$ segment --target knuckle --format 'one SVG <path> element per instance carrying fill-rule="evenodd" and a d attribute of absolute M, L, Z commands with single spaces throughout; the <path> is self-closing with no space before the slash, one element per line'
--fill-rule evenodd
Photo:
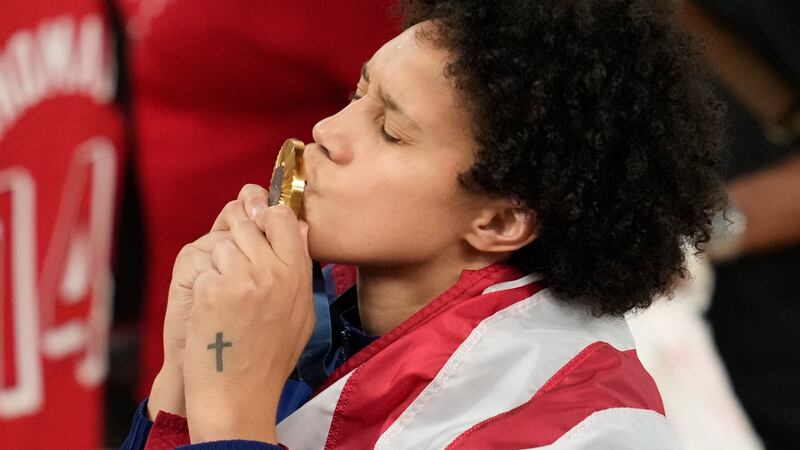
<path fill-rule="evenodd" d="M 234 222 L 231 227 L 231 230 L 235 232 L 238 231 L 242 231 L 252 226 L 253 222 L 252 220 L 248 219 L 239 219 Z"/>
<path fill-rule="evenodd" d="M 254 280 L 257 285 L 259 289 L 266 291 L 270 291 L 274 288 L 277 283 L 273 273 L 266 271 L 259 274 L 258 278 L 254 278 Z"/>
<path fill-rule="evenodd" d="M 214 244 L 212 248 L 212 252 L 219 252 L 223 251 L 230 239 L 226 237 L 219 240 Z"/>
<path fill-rule="evenodd" d="M 243 203 L 239 200 L 232 200 L 225 205 L 219 214 L 215 222 L 214 228 L 218 230 L 223 230 L 229 228 L 230 224 L 236 217 L 241 215 L 243 211 Z"/>
<path fill-rule="evenodd" d="M 230 247 L 228 243 L 231 242 L 227 239 L 222 239 L 214 244 L 211 251 L 211 255 L 214 257 L 221 257 L 225 255 L 229 252 Z"/>
<path fill-rule="evenodd" d="M 246 196 L 256 188 L 259 186 L 253 183 L 247 183 L 240 189 L 239 196 L 237 196 L 241 199 Z"/>
<path fill-rule="evenodd" d="M 175 260 L 175 264 L 184 264 L 188 261 L 195 259 L 200 252 L 196 246 L 192 243 L 183 246 L 178 253 Z"/>
<path fill-rule="evenodd" d="M 211 248 L 219 242 L 230 238 L 231 234 L 229 230 L 223 230 L 225 231 L 219 230 L 221 231 L 214 231 L 210 237 L 209 242 Z"/>
<path fill-rule="evenodd" d="M 236 283 L 237 292 L 240 298 L 250 298 L 254 296 L 259 290 L 256 282 L 252 277 L 247 276 L 242 278 L 238 283 Z"/>
<path fill-rule="evenodd" d="M 244 201 L 246 203 L 254 203 L 266 197 L 266 190 L 262 187 L 256 184 L 246 184 L 242 189 L 239 195 L 239 199 Z"/>
<path fill-rule="evenodd" d="M 185 259 L 195 251 L 195 247 L 191 244 L 185 244 L 180 250 L 177 255 L 176 260 L 180 260 Z"/>
<path fill-rule="evenodd" d="M 203 271 L 196 279 L 192 289 L 194 294 L 197 299 L 205 301 L 209 296 L 209 271 Z"/>
<path fill-rule="evenodd" d="M 231 212 L 238 209 L 242 208 L 243 204 L 242 200 L 237 199 L 236 200 L 232 200 L 227 203 L 223 209 L 224 212 Z"/>

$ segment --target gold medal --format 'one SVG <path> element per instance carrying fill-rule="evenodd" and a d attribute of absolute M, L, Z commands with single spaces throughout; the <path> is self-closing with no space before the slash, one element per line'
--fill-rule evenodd
<path fill-rule="evenodd" d="M 289 206 L 299 218 L 303 218 L 303 196 L 305 185 L 305 177 L 303 159 L 304 143 L 296 139 L 288 139 L 284 143 L 278 155 L 273 172 L 270 185 L 268 202 L 270 206 L 284 204 Z"/>

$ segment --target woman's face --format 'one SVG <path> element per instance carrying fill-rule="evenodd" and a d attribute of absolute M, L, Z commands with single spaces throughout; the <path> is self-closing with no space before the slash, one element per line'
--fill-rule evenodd
<path fill-rule="evenodd" d="M 386 266 L 415 264 L 450 255 L 463 247 L 463 234 L 468 229 L 481 200 L 480 196 L 468 193 L 459 186 L 457 177 L 472 165 L 476 146 L 467 114 L 458 104 L 455 91 L 443 74 L 449 53 L 414 35 L 418 29 L 428 23 L 412 27 L 387 43 L 364 65 L 353 101 L 338 113 L 317 123 L 313 130 L 314 143 L 308 145 L 306 151 L 307 187 L 305 197 L 306 218 L 310 226 L 309 243 L 312 256 L 317 260 L 365 265 Z"/>

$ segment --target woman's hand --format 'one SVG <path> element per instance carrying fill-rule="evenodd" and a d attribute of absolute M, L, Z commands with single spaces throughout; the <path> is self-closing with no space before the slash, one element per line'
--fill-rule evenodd
<path fill-rule="evenodd" d="M 315 320 L 312 298 L 311 262 L 307 245 L 307 224 L 298 220 L 290 208 L 282 205 L 266 208 L 266 204 L 249 200 L 249 194 L 261 195 L 267 192 L 247 186 L 240 195 L 244 208 L 256 215 L 250 219 L 241 219 L 231 225 L 229 238 L 218 241 L 211 252 L 211 266 L 199 274 L 193 286 L 193 305 L 187 333 L 184 374 L 188 423 L 192 442 L 226 439 L 247 439 L 275 443 L 275 416 L 281 391 L 312 332 Z"/>
<path fill-rule="evenodd" d="M 247 185 L 241 191 L 237 200 L 228 203 L 217 217 L 211 231 L 199 239 L 183 247 L 176 259 L 169 289 L 163 336 L 164 360 L 162 367 L 152 386 L 148 404 L 148 413 L 151 419 L 155 418 L 157 411 L 161 410 L 186 416 L 183 373 L 184 352 L 186 341 L 186 328 L 194 301 L 193 286 L 198 275 L 204 271 L 212 267 L 211 254 L 213 248 L 221 239 L 227 239 L 232 224 L 239 220 L 248 219 L 248 211 L 265 202 L 267 197 L 266 191 L 255 185 Z"/>
<path fill-rule="evenodd" d="M 191 312 L 193 301 L 192 287 L 198 275 L 212 266 L 211 259 L 211 251 L 218 241 L 226 238 L 228 232 L 215 230 L 182 248 L 177 257 L 173 269 L 172 279 L 170 284 L 163 333 L 164 359 L 161 370 L 155 379 L 150 394 L 148 404 L 148 415 L 154 420 L 158 410 L 161 410 L 181 415 L 186 415 L 184 392 L 183 371 L 184 352 L 186 339 L 186 328 Z"/>

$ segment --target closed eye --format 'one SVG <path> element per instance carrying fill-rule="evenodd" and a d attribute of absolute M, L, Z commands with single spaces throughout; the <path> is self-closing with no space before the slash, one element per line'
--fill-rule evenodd
<path fill-rule="evenodd" d="M 402 140 L 391 135 L 386 131 L 385 126 L 381 126 L 381 134 L 383 139 L 388 142 L 394 144 L 398 144 L 402 142 Z"/>
<path fill-rule="evenodd" d="M 394 144 L 398 144 L 402 142 L 402 140 L 389 134 L 383 124 L 380 128 L 381 136 L 386 142 Z M 349 96 L 349 100 L 351 103 L 357 101 L 364 96 L 359 95 L 354 90 Z"/>

